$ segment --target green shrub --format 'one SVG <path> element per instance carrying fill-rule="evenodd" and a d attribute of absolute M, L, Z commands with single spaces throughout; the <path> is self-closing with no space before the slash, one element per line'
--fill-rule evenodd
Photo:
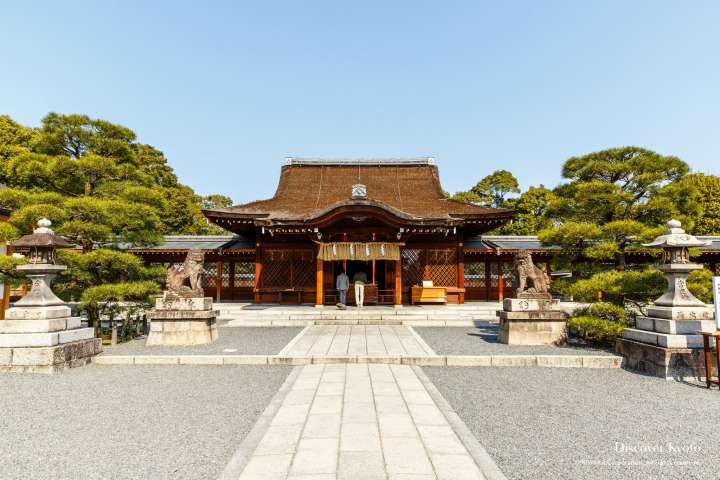
<path fill-rule="evenodd" d="M 597 317 L 606 320 L 620 323 L 627 326 L 628 316 L 627 312 L 623 307 L 607 302 L 596 302 L 587 307 L 577 309 L 572 316 L 588 316 Z"/>
<path fill-rule="evenodd" d="M 664 275 L 661 271 L 652 267 L 641 270 L 635 270 L 621 271 L 613 270 L 597 273 L 588 278 L 581 279 L 563 284 L 563 293 L 571 295 L 576 301 L 591 302 L 596 301 L 598 292 L 602 292 L 602 296 L 605 301 L 620 305 L 627 303 L 639 305 L 646 305 L 657 299 L 665 292 L 667 285 Z M 707 303 L 712 302 L 711 272 L 706 269 L 693 272 L 689 277 L 687 284 L 690 291 L 698 298 Z"/>
<path fill-rule="evenodd" d="M 569 287 L 569 293 L 578 301 L 592 302 L 597 299 L 597 293 L 602 292 L 604 300 L 621 306 L 627 301 L 634 303 L 648 303 L 659 297 L 664 291 L 666 287 L 666 282 L 663 275 L 659 270 L 652 268 L 638 271 L 622 271 L 613 270 L 597 273 L 589 278 L 579 280 Z"/>
<path fill-rule="evenodd" d="M 150 307 L 151 301 L 151 296 L 160 293 L 160 287 L 153 281 L 136 281 L 117 284 L 107 284 L 88 288 L 83 291 L 81 298 L 81 309 L 87 313 L 89 324 L 97 327 L 99 319 L 103 314 L 114 318 L 120 311 L 124 311 L 131 316 L 134 310 Z M 130 308 L 123 303 L 131 302 L 134 306 Z"/>
<path fill-rule="evenodd" d="M 703 269 L 701 270 L 696 270 L 689 275 L 687 282 L 687 286 L 691 293 L 697 297 L 697 298 L 706 303 L 713 303 L 712 282 L 712 272 L 708 269 Z"/>
<path fill-rule="evenodd" d="M 67 270 L 59 275 L 57 280 L 54 284 L 54 289 L 59 297 L 67 300 L 81 298 L 85 290 L 94 287 L 104 287 L 108 285 L 146 281 L 154 282 L 159 286 L 164 283 L 165 269 L 161 266 L 145 266 L 141 258 L 133 254 L 102 248 L 84 254 L 69 250 L 61 250 L 57 252 L 59 263 L 69 266 Z M 111 295 L 111 291 L 102 289 L 94 291 L 90 296 L 97 296 L 101 294 Z"/>
<path fill-rule="evenodd" d="M 568 321 L 568 329 L 571 336 L 581 338 L 589 342 L 610 347 L 614 346 L 616 339 L 621 336 L 626 326 L 624 322 L 623 323 L 595 316 L 584 315 L 570 318 Z"/>

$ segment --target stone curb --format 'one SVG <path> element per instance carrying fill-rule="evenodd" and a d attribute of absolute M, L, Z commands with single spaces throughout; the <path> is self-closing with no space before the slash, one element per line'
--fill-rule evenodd
<path fill-rule="evenodd" d="M 405 326 L 411 332 L 414 337 L 416 341 L 429 355 L 436 356 L 437 354 L 430 346 L 418 333 L 412 326 Z"/>
<path fill-rule="evenodd" d="M 436 387 L 426 375 L 422 369 L 417 367 L 412 367 L 417 376 L 423 384 L 426 390 L 440 410 L 481 471 L 484 477 L 488 480 L 507 480 L 507 478 L 484 448 Z"/>
<path fill-rule="evenodd" d="M 489 319 L 465 320 L 459 319 L 449 320 L 392 319 L 395 321 L 385 319 L 381 320 L 371 319 L 317 319 L 313 320 L 295 319 L 251 319 L 245 320 L 226 318 L 221 317 L 217 320 L 228 322 L 222 327 L 233 327 L 237 328 L 248 327 L 299 327 L 316 326 L 339 325 L 399 325 L 419 327 L 470 327 L 479 326 L 489 323 L 498 323 Z"/>
<path fill-rule="evenodd" d="M 352 364 L 356 363 L 397 364 L 418 366 L 485 367 L 530 367 L 553 368 L 593 368 L 597 369 L 620 368 L 624 366 L 624 357 L 612 355 L 467 355 L 403 356 L 399 355 L 329 356 L 251 355 L 103 355 L 94 357 L 91 362 L 100 365 L 286 365 L 293 366 L 315 364 Z"/>
<path fill-rule="evenodd" d="M 291 350 L 294 345 L 304 336 L 311 327 L 311 325 L 308 325 L 300 331 L 278 354 L 280 355 L 284 355 Z"/>
<path fill-rule="evenodd" d="M 240 444 L 218 478 L 218 480 L 235 480 L 239 478 L 243 470 L 268 429 L 272 420 L 279 409 L 292 386 L 301 372 L 301 368 L 295 367 L 290 373 L 250 431 Z"/>

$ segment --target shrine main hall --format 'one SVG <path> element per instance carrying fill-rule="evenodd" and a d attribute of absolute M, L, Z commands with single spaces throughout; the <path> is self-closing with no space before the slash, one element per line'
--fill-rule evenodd
<path fill-rule="evenodd" d="M 226 236 L 168 236 L 160 246 L 130 249 L 148 262 L 178 263 L 189 249 L 205 250 L 204 290 L 218 301 L 240 301 L 262 303 L 333 305 L 339 300 L 334 280 L 344 269 L 352 280 L 356 272 L 363 271 L 368 280 L 365 290 L 365 304 L 398 305 L 411 303 L 420 286 L 440 287 L 444 303 L 463 303 L 470 300 L 493 300 L 509 295 L 512 251 L 522 248 L 532 251 L 532 245 L 522 245 L 523 237 L 516 237 L 514 246 L 509 249 L 482 235 L 513 219 L 514 211 L 469 204 L 446 198 L 441 187 L 438 168 L 432 158 L 374 160 L 360 159 L 336 160 L 289 158 L 281 170 L 277 190 L 272 198 L 220 209 L 202 211 L 209 221 L 232 233 Z M 348 302 L 354 304 L 351 287 Z M 541 263 L 543 252 L 538 249 L 537 254 Z"/>

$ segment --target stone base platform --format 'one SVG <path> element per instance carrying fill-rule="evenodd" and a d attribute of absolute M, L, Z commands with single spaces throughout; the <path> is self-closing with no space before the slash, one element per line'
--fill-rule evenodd
<path fill-rule="evenodd" d="M 716 327 L 713 310 L 705 306 L 684 307 L 651 305 L 647 309 L 648 316 L 638 316 L 636 320 L 636 328 L 628 328 L 624 330 L 622 339 L 617 340 L 616 351 L 627 358 L 627 367 L 636 370 L 667 379 L 698 379 L 705 378 L 702 331 L 714 331 Z"/>
<path fill-rule="evenodd" d="M 41 373 L 56 373 L 69 368 L 78 367 L 90 363 L 93 357 L 102 351 L 101 340 L 96 338 L 87 338 L 57 345 L 38 347 L 24 347 L 0 348 L 0 372 Z"/>
<path fill-rule="evenodd" d="M 202 298 L 177 298 L 166 293 L 163 298 L 156 299 L 156 307 L 150 314 L 151 321 L 150 332 L 146 342 L 147 346 L 181 346 L 203 345 L 215 341 L 218 337 L 218 332 L 216 319 L 218 312 L 212 310 L 212 299 L 208 297 Z"/>
<path fill-rule="evenodd" d="M 179 346 L 202 345 L 211 343 L 217 339 L 219 335 L 216 322 L 214 317 L 205 319 L 152 319 L 150 331 L 146 344 L 148 346 Z"/>
<path fill-rule="evenodd" d="M 688 380 L 705 379 L 705 374 L 703 352 L 702 348 L 681 348 L 673 347 L 669 348 L 640 342 L 627 338 L 620 338 L 616 344 L 616 352 L 626 357 L 625 364 L 627 368 L 650 374 L 665 379 Z"/>
<path fill-rule="evenodd" d="M 702 335 L 684 334 L 677 334 L 665 333 L 640 329 L 626 328 L 623 333 L 623 337 L 630 340 L 666 348 L 680 348 L 701 349 L 703 345 L 703 340 Z"/>
<path fill-rule="evenodd" d="M 647 307 L 647 316 L 653 318 L 673 320 L 687 320 L 691 321 L 696 320 L 714 320 L 714 309 L 710 306 L 667 306 L 651 305 Z"/>
<path fill-rule="evenodd" d="M 499 328 L 499 341 L 504 344 L 517 345 L 555 345 L 564 343 L 567 338 L 567 331 L 566 322 L 569 315 L 560 309 L 557 300 L 517 299 L 505 299 L 503 303 L 503 311 L 496 311 L 500 321 Z"/>

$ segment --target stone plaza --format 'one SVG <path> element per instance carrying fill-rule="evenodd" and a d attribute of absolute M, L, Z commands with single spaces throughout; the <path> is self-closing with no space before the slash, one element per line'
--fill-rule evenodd
<path fill-rule="evenodd" d="M 696 330 L 709 327 L 712 311 L 684 290 L 684 273 L 696 267 L 686 262 L 668 263 L 668 289 L 617 345 L 621 354 L 568 342 L 565 322 L 576 305 L 551 299 L 543 272 L 522 252 L 515 265 L 519 288 L 503 302 L 437 306 L 323 308 L 243 304 L 216 304 L 199 288 L 203 254 L 191 251 L 183 265 L 168 267 L 166 289 L 151 309 L 149 335 L 101 351 L 100 341 L 50 289 L 52 276 L 66 267 L 54 263 L 54 248 L 64 246 L 43 220 L 33 234 L 21 240 L 33 246 L 29 264 L 22 267 L 34 281 L 31 292 L 7 311 L 7 320 L 0 323 L 3 370 L 17 375 L 0 378 L 0 385 L 13 396 L 10 419 L 22 419 L 19 400 L 46 416 L 49 405 L 32 398 L 32 388 L 45 384 L 56 390 L 98 389 L 98 382 L 117 381 L 118 394 L 149 400 L 158 407 L 140 407 L 149 426 L 148 443 L 163 442 L 164 460 L 147 458 L 125 471 L 129 478 L 216 478 L 222 480 L 343 480 L 571 478 L 636 478 L 641 475 L 683 478 L 691 471 L 704 476 L 720 458 L 720 452 L 708 445 L 693 416 L 712 414 L 713 407 L 700 405 L 682 415 L 672 437 L 649 435 L 654 443 L 638 443 L 631 420 L 604 431 L 592 416 L 583 420 L 606 445 L 602 450 L 546 438 L 544 444 L 525 447 L 528 454 L 519 458 L 514 451 L 527 435 L 547 436 L 546 416 L 554 426 L 556 409 L 545 395 L 564 389 L 563 377 L 584 389 L 633 389 L 635 384 L 623 367 L 648 370 L 663 379 L 640 380 L 646 396 L 648 388 L 661 398 L 671 376 L 698 387 L 701 375 Z M 105 471 L 85 460 L 41 466 L 0 441 L 0 468 L 6 478 L 24 478 L 38 474 L 59 479 L 83 470 L 82 478 L 117 478 L 116 471 Z M 645 339 L 644 335 L 680 340 L 663 346 L 696 362 L 650 364 L 646 352 L 638 356 L 628 346 Z M 95 399 L 93 412 L 129 436 L 127 403 Z M 560 402 L 586 401 L 574 415 L 611 415 L 579 392 L 561 397 Z M 193 448 L 178 448 L 181 430 L 166 438 L 169 425 L 202 432 Z M 564 460 L 546 451 L 546 443 L 574 449 L 575 464 L 555 468 Z M 54 420 L 51 428 L 70 429 L 70 422 L 87 425 L 89 412 L 75 411 L 65 421 Z M 694 242 L 671 222 L 668 235 L 678 236 L 670 248 L 685 249 Z M 648 449 L 656 453 L 638 468 L 627 454 Z M 681 396 L 703 399 L 714 392 L 686 387 Z M 50 457 L 55 447 L 30 435 L 30 441 Z M 81 373 L 36 377 L 32 373 L 53 373 L 85 365 Z M 71 437 L 78 443 L 94 441 L 86 427 Z M 565 439 L 584 438 L 580 424 L 573 423 Z M 20 424 L 8 420 L 9 438 L 21 435 Z M 534 410 L 521 433 L 515 431 L 516 422 Z M 669 459 L 683 468 L 657 469 Z M 672 262 L 687 255 L 682 251 L 665 256 Z M 95 410 L 106 403 L 112 406 L 107 415 Z M 554 459 L 549 463 L 537 463 L 538 454 Z M 645 349 L 660 349 L 655 341 L 643 343 Z M 226 425 L 234 425 L 241 431 L 228 431 Z"/>
<path fill-rule="evenodd" d="M 441 326 L 427 326 L 335 324 L 286 326 L 257 326 L 257 310 L 243 310 L 240 305 L 214 305 L 221 315 L 218 340 L 207 345 L 145 346 L 143 338 L 107 349 L 86 366 L 57 375 L 3 375 L 0 386 L 7 395 L 5 429 L 0 444 L 0 467 L 4 478 L 48 477 L 223 479 L 391 479 L 652 478 L 659 475 L 661 462 L 677 462 L 679 466 L 662 468 L 662 478 L 711 478 L 720 453 L 705 441 L 713 435 L 712 425 L 700 419 L 719 414 L 715 391 L 624 371 L 621 358 L 608 351 L 553 345 L 508 345 L 500 343 L 498 323 L 486 312 L 461 325 Z M 627 446 L 681 444 L 704 448 L 703 453 L 643 453 L 640 466 L 629 451 L 616 452 L 618 442 Z M 103 441 L 105 446 L 90 461 L 79 448 L 60 453 L 60 436 L 75 444 Z M 670 415 L 668 399 L 688 405 L 680 412 L 673 408 L 671 431 L 648 428 L 654 415 Z M 23 427 L 30 414 L 46 416 L 51 435 Z M 62 416 L 50 415 L 54 400 L 33 394 L 41 387 L 67 403 Z M 632 412 L 638 400 L 647 406 L 639 415 L 616 415 L 618 411 Z M 35 455 L 17 445 L 31 445 L 48 459 L 40 464 Z M 609 389 L 617 392 L 601 407 L 596 399 Z M 90 405 L 81 406 L 86 395 L 94 395 Z M 576 416 L 571 423 L 563 416 L 566 410 Z"/>

